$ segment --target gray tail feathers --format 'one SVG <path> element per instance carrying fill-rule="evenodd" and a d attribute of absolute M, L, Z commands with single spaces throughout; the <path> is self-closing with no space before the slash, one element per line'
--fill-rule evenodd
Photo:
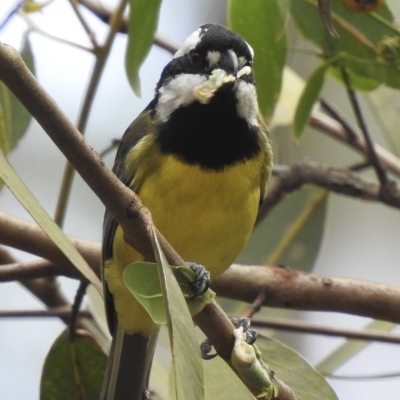
<path fill-rule="evenodd" d="M 147 388 L 149 379 L 150 369 L 154 353 L 157 335 L 146 337 L 139 333 L 128 334 L 118 327 L 117 332 L 115 332 L 112 342 L 107 366 L 103 382 L 103 386 L 100 400 L 145 400 L 148 398 L 147 393 Z"/>

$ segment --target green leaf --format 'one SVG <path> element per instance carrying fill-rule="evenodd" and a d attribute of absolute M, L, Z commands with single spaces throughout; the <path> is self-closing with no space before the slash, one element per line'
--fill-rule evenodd
<path fill-rule="evenodd" d="M 9 89 L 0 81 L 0 147 L 6 155 L 12 150 L 13 150 L 26 131 L 32 118 L 28 111 L 26 109 Z M 22 58 L 33 74 L 35 72 L 33 55 L 28 37 L 26 34 L 21 54 Z"/>
<path fill-rule="evenodd" d="M 141 262 L 136 262 L 125 267 L 123 274 L 124 283 L 135 297 L 146 310 L 156 324 L 162 324 L 167 323 L 166 306 L 164 300 L 157 263 Z M 209 289 L 203 295 L 194 297 L 194 290 L 192 282 L 194 282 L 196 278 L 194 271 L 183 265 L 182 267 L 171 267 L 173 273 L 178 282 L 180 289 L 187 300 L 186 303 L 192 316 L 195 315 L 202 310 L 209 300 L 215 297 L 215 293 Z M 147 284 L 145 285 L 141 284 L 144 280 Z"/>
<path fill-rule="evenodd" d="M 292 2 L 291 12 L 297 26 L 306 38 L 315 43 L 322 50 L 324 59 L 329 59 L 340 56 L 334 66 L 338 68 L 344 67 L 352 71 L 354 75 L 371 79 L 395 88 L 400 88 L 400 76 L 398 68 L 400 57 L 400 32 L 393 23 L 393 16 L 386 4 L 373 13 L 357 13 L 349 11 L 340 1 L 332 2 L 333 11 L 332 15 L 336 30 L 340 36 L 340 40 L 333 39 L 325 28 L 318 12 L 316 0 L 298 0 Z"/>
<path fill-rule="evenodd" d="M 167 322 L 167 318 L 165 308 L 165 303 L 162 294 L 162 290 L 158 270 L 157 264 L 145 262 L 136 262 L 125 267 L 123 274 L 124 283 L 135 297 L 146 310 L 156 324 L 163 324 Z M 146 281 L 146 286 L 141 283 Z"/>
<path fill-rule="evenodd" d="M 70 342 L 68 330 L 65 330 L 56 340 L 53 344 L 45 360 L 43 368 L 40 389 L 40 400 L 98 400 L 100 395 L 104 373 L 107 361 L 107 357 L 99 345 L 92 337 L 84 336 L 77 336 L 74 341 Z"/>
<path fill-rule="evenodd" d="M 327 202 L 323 191 L 312 187 L 305 187 L 287 197 L 257 226 L 237 261 L 239 263 L 261 265 L 270 263 L 286 265 L 294 268 L 306 271 L 312 270 L 316 258 L 322 241 Z"/>
<path fill-rule="evenodd" d="M 247 400 L 254 400 L 254 397 L 243 383 L 232 370 L 225 361 L 218 357 L 203 362 L 205 375 L 205 398 L 211 400 L 215 399 L 222 400 L 230 400 L 234 399 Z"/>
<path fill-rule="evenodd" d="M 380 130 L 382 130 L 390 146 L 390 150 L 400 157 L 400 134 L 398 128 L 400 125 L 400 115 L 399 110 L 400 98 L 400 94 L 398 90 L 396 90 L 382 86 L 377 90 L 369 94 L 367 98 L 369 102 L 374 116 L 379 123 Z"/>
<path fill-rule="evenodd" d="M 250 1 L 236 0 L 230 0 L 229 4 L 228 19 L 230 28 L 244 37 L 247 42 L 251 45 L 255 53 L 254 62 L 254 70 L 257 86 L 258 99 L 260 111 L 264 118 L 269 121 L 272 117 L 275 106 L 278 100 L 281 88 L 283 69 L 285 62 L 287 47 L 287 39 L 285 23 L 280 7 L 278 3 L 283 1 L 273 0 L 254 0 Z"/>
<path fill-rule="evenodd" d="M 136 95 L 140 96 L 140 85 L 139 70 L 149 51 L 152 45 L 158 22 L 159 12 L 162 0 L 130 0 L 130 12 L 128 28 L 128 43 L 126 57 L 126 69 L 129 81 Z"/>
<path fill-rule="evenodd" d="M 350 85 L 353 90 L 368 92 L 373 91 L 378 88 L 381 84 L 379 81 L 368 77 L 362 76 L 356 74 L 351 70 L 347 69 L 346 71 L 348 75 Z M 328 69 L 328 73 L 335 78 L 341 82 L 342 82 L 342 71 L 337 68 L 333 67 Z"/>
<path fill-rule="evenodd" d="M 304 130 L 308 123 L 313 106 L 318 101 L 319 97 L 324 81 L 326 72 L 330 64 L 328 63 L 324 63 L 318 67 L 306 81 L 306 85 L 304 88 L 297 107 L 293 123 L 293 131 L 296 138 L 300 138 Z"/>
<path fill-rule="evenodd" d="M 14 195 L 48 236 L 58 247 L 71 262 L 93 285 L 102 294 L 102 285 L 99 279 L 80 254 L 56 223 L 51 218 L 46 211 L 18 176 L 0 149 L 0 177 L 9 188 Z"/>
<path fill-rule="evenodd" d="M 278 378 L 289 386 L 295 393 L 297 400 L 338 400 L 338 398 L 323 376 L 309 364 L 296 352 L 292 349 L 277 341 L 259 335 L 257 342 L 257 346 L 261 352 L 265 363 L 273 370 Z"/>
<path fill-rule="evenodd" d="M 200 400 L 204 399 L 204 381 L 201 356 L 199 346 L 197 341 L 195 328 L 181 290 L 175 278 L 171 268 L 168 264 L 162 251 L 158 243 L 155 233 L 153 229 L 153 247 L 158 265 L 168 322 L 168 328 L 172 357 L 172 362 L 174 373 L 175 392 L 177 400 L 188 400 L 186 399 Z"/>

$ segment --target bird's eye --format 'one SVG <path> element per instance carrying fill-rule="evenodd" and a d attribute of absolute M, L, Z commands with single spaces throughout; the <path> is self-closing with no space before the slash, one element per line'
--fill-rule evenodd
<path fill-rule="evenodd" d="M 199 53 L 195 52 L 191 52 L 189 55 L 190 60 L 193 66 L 198 67 L 202 66 L 203 64 L 203 59 L 201 55 Z"/>

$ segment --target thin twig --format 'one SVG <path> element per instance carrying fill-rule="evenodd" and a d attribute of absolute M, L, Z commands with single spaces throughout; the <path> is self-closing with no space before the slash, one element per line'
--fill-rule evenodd
<path fill-rule="evenodd" d="M 368 158 L 368 148 L 363 136 L 358 129 L 355 132 L 357 135 L 356 141 L 350 141 L 348 137 L 348 133 L 339 122 L 327 115 L 317 110 L 313 110 L 310 119 L 310 126 L 331 137 L 339 141 L 340 143 L 349 145 L 352 148 L 360 152 L 364 157 Z M 379 158 L 382 164 L 387 170 L 400 177 L 400 159 L 392 153 L 375 143 L 374 145 L 375 151 Z"/>
<path fill-rule="evenodd" d="M 77 290 L 72 307 L 70 320 L 69 327 L 69 335 L 70 341 L 74 340 L 76 336 L 76 331 L 78 318 L 81 305 L 87 289 L 89 283 L 86 281 L 81 281 Z"/>
<path fill-rule="evenodd" d="M 337 337 L 345 337 L 349 339 L 355 339 L 388 343 L 400 344 L 400 335 L 395 335 L 384 332 L 374 331 L 365 331 L 359 330 L 341 329 L 313 324 L 302 321 L 298 321 L 278 319 L 268 318 L 254 318 L 253 316 L 251 323 L 253 327 L 271 328 L 286 331 L 328 336 Z"/>
<path fill-rule="evenodd" d="M 110 30 L 103 46 L 97 47 L 96 60 L 86 93 L 85 92 L 84 100 L 77 123 L 77 128 L 83 135 L 85 132 L 87 123 L 96 92 L 110 52 L 110 50 L 119 27 L 128 0 L 121 0 L 119 5 L 114 13 L 110 23 Z M 72 185 L 72 182 L 74 174 L 74 168 L 68 161 L 65 167 L 54 219 L 57 224 L 62 226 L 65 217 L 65 213 Z"/>
<path fill-rule="evenodd" d="M 357 121 L 360 129 L 363 134 L 365 140 L 367 145 L 369 159 L 374 167 L 377 175 L 383 189 L 388 183 L 388 178 L 386 172 L 383 168 L 377 155 L 373 142 L 369 133 L 368 128 L 362 113 L 361 108 L 358 101 L 357 96 L 353 89 L 352 89 L 348 74 L 345 68 L 341 68 L 342 77 L 345 84 L 349 99 L 351 104 Z"/>
<path fill-rule="evenodd" d="M 78 7 L 75 0 L 69 0 L 69 2 L 71 6 L 82 26 L 88 36 L 90 41 L 91 41 L 95 51 L 97 50 L 99 46 L 96 39 L 94 32 L 90 29 L 90 27 L 83 16 Z"/>
<path fill-rule="evenodd" d="M 333 192 L 368 201 L 379 201 L 394 208 L 400 208 L 400 186 L 394 182 L 390 182 L 382 192 L 380 186 L 373 181 L 363 177 L 358 173 L 348 169 L 338 169 L 314 162 L 306 161 L 302 161 L 290 167 L 278 166 L 274 169 L 273 174 L 278 178 L 273 186 L 269 190 L 259 210 L 257 219 L 257 223 L 266 217 L 277 204 L 288 194 L 300 189 L 304 184 L 313 184 Z"/>
<path fill-rule="evenodd" d="M 102 21 L 108 25 L 111 18 L 112 13 L 112 9 L 98 2 L 94 2 L 90 0 L 78 0 L 79 3 L 90 11 Z M 155 35 L 153 44 L 167 51 L 171 54 L 174 55 L 181 45 L 180 43 L 162 34 L 157 32 Z M 119 27 L 119 33 L 127 33 L 127 20 L 124 16 Z"/>
<path fill-rule="evenodd" d="M 0 310 L 0 318 L 55 318 L 53 317 L 63 318 L 67 317 L 70 318 L 72 310 L 71 307 L 55 307 L 44 310 Z M 78 316 L 84 318 L 92 318 L 91 312 L 87 310 L 79 311 Z"/>
<path fill-rule="evenodd" d="M 351 143 L 355 143 L 357 139 L 357 133 L 348 120 L 337 110 L 327 101 L 323 99 L 320 99 L 320 103 L 323 109 L 333 118 L 341 124 L 347 133 L 348 134 L 348 138 Z"/>

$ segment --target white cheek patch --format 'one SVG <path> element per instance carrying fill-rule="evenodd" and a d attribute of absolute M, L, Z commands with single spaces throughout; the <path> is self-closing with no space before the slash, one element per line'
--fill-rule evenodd
<path fill-rule="evenodd" d="M 258 112 L 258 107 L 256 91 L 255 86 L 242 80 L 237 81 L 238 85 L 236 89 L 237 107 L 237 112 L 239 116 L 245 119 L 250 125 L 254 126 L 258 126 L 257 116 Z"/>
<path fill-rule="evenodd" d="M 171 113 L 178 108 L 182 106 L 187 106 L 197 100 L 194 93 L 194 89 L 205 82 L 208 79 L 204 76 L 192 74 L 179 74 L 159 89 L 159 99 L 156 108 L 156 116 L 163 122 L 167 121 Z"/>
<path fill-rule="evenodd" d="M 199 28 L 191 34 L 185 41 L 179 50 L 175 53 L 174 58 L 180 57 L 188 53 L 195 48 L 200 41 L 202 36 L 201 34 L 200 36 L 201 30 L 201 28 Z"/>
<path fill-rule="evenodd" d="M 221 53 L 218 51 L 208 51 L 207 55 L 207 59 L 209 63 L 209 66 L 212 67 L 217 65 L 221 59 Z"/>
<path fill-rule="evenodd" d="M 243 75 L 247 75 L 251 74 L 252 70 L 250 66 L 243 66 L 245 67 L 241 68 L 237 74 L 237 78 L 239 78 L 243 76 Z"/>

